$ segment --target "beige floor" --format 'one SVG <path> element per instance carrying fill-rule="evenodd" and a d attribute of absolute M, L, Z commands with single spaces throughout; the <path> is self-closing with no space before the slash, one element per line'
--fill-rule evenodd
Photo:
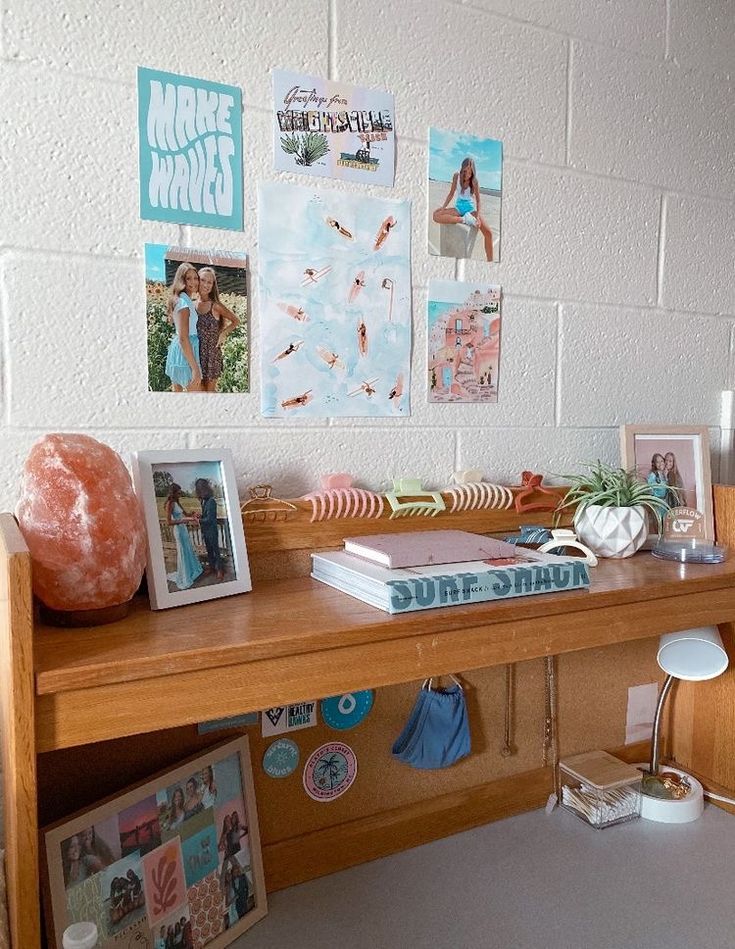
<path fill-rule="evenodd" d="M 235 943 L 235 949 L 449 949 L 734 949 L 735 943 L 735 901 L 732 894 L 732 870 L 735 847 L 735 818 L 709 805 L 700 821 L 681 826 L 656 824 L 640 820 L 596 832 L 566 811 L 528 813 L 271 895 L 269 915 Z"/>

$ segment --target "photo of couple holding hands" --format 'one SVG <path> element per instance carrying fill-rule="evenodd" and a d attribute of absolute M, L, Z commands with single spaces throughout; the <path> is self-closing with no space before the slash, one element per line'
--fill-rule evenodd
<path fill-rule="evenodd" d="M 176 554 L 176 569 L 166 574 L 170 585 L 179 590 L 189 589 L 202 575 L 210 581 L 221 582 L 226 578 L 224 557 L 220 542 L 220 522 L 217 503 L 211 484 L 207 478 L 197 478 L 194 484 L 194 492 L 202 510 L 191 510 L 188 514 L 182 505 L 182 487 L 176 483 L 171 483 L 165 504 L 166 525 L 172 530 Z M 195 548 L 195 541 L 200 538 L 206 552 L 206 564 L 202 564 Z M 189 524 L 193 526 L 198 537 L 192 537 Z M 227 524 L 225 519 L 222 526 L 226 536 Z"/>

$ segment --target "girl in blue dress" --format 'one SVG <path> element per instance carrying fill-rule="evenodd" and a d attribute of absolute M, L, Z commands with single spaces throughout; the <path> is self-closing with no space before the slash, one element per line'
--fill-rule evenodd
<path fill-rule="evenodd" d="M 167 518 L 167 523 L 171 526 L 176 544 L 177 562 L 177 568 L 175 572 L 167 575 L 167 579 L 173 583 L 179 590 L 189 589 L 203 572 L 203 568 L 196 554 L 189 534 L 187 525 L 191 523 L 197 523 L 197 517 L 186 515 L 180 503 L 181 489 L 180 485 L 173 483 L 170 488 L 165 507 Z"/>
<path fill-rule="evenodd" d="M 166 375 L 171 379 L 173 392 L 189 391 L 201 391 L 202 374 L 199 356 L 199 340 L 197 330 L 197 311 L 192 298 L 197 294 L 199 286 L 199 275 L 191 263 L 184 262 L 179 265 L 173 281 L 168 307 L 168 320 L 174 324 L 176 331 L 169 345 L 165 368 Z"/>

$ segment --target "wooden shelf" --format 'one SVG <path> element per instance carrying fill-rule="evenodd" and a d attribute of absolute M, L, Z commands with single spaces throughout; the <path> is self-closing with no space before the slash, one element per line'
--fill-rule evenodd
<path fill-rule="evenodd" d="M 171 727 L 356 689 L 379 686 L 647 637 L 678 628 L 729 621 L 735 613 L 735 559 L 716 566 L 680 565 L 656 560 L 647 552 L 623 561 L 603 561 L 592 573 L 590 590 L 518 598 L 501 602 L 457 606 L 392 616 L 308 578 L 259 583 L 251 594 L 165 611 L 151 612 L 144 600 L 136 603 L 131 616 L 119 623 L 79 631 L 36 626 L 34 649 L 37 748 L 44 751 Z"/>
<path fill-rule="evenodd" d="M 659 561 L 644 553 L 620 562 L 604 561 L 593 572 L 591 589 L 390 616 L 302 575 L 256 583 L 252 594 L 154 613 L 142 598 L 125 621 L 98 628 L 66 630 L 33 624 L 30 556 L 11 515 L 0 515 L 0 623 L 6 686 L 2 697 L 8 892 L 13 943 L 26 949 L 39 949 L 36 761 L 39 753 L 60 750 L 42 758 L 50 773 L 69 774 L 65 760 L 104 740 L 142 734 L 350 690 L 383 686 L 656 636 L 663 632 L 702 625 L 728 623 L 735 617 L 735 558 L 716 566 L 685 566 Z M 280 886 L 439 836 L 515 810 L 538 805 L 548 792 L 549 769 L 536 770 L 474 789 L 466 789 L 400 808 L 273 844 L 268 860 L 272 886 Z M 312 523 L 301 501 L 290 520 L 247 524 L 249 551 L 259 569 L 254 576 L 285 576 L 279 570 L 308 571 L 308 551 L 335 545 L 345 533 L 373 533 L 382 522 Z M 458 526 L 487 533 L 508 531 L 530 515 L 485 511 L 433 519 L 431 527 Z M 151 735 L 147 745 L 168 739 Z M 116 746 L 145 744 L 134 739 Z M 550 515 L 532 519 L 547 524 Z"/>

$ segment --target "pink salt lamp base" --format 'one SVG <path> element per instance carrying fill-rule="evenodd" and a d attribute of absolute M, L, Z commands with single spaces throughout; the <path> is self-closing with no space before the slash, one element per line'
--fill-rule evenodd
<path fill-rule="evenodd" d="M 40 603 L 40 614 L 42 622 L 49 626 L 73 628 L 99 626 L 116 622 L 125 618 L 129 613 L 132 600 L 121 604 L 96 609 L 80 610 L 59 610 L 48 607 Z"/>

